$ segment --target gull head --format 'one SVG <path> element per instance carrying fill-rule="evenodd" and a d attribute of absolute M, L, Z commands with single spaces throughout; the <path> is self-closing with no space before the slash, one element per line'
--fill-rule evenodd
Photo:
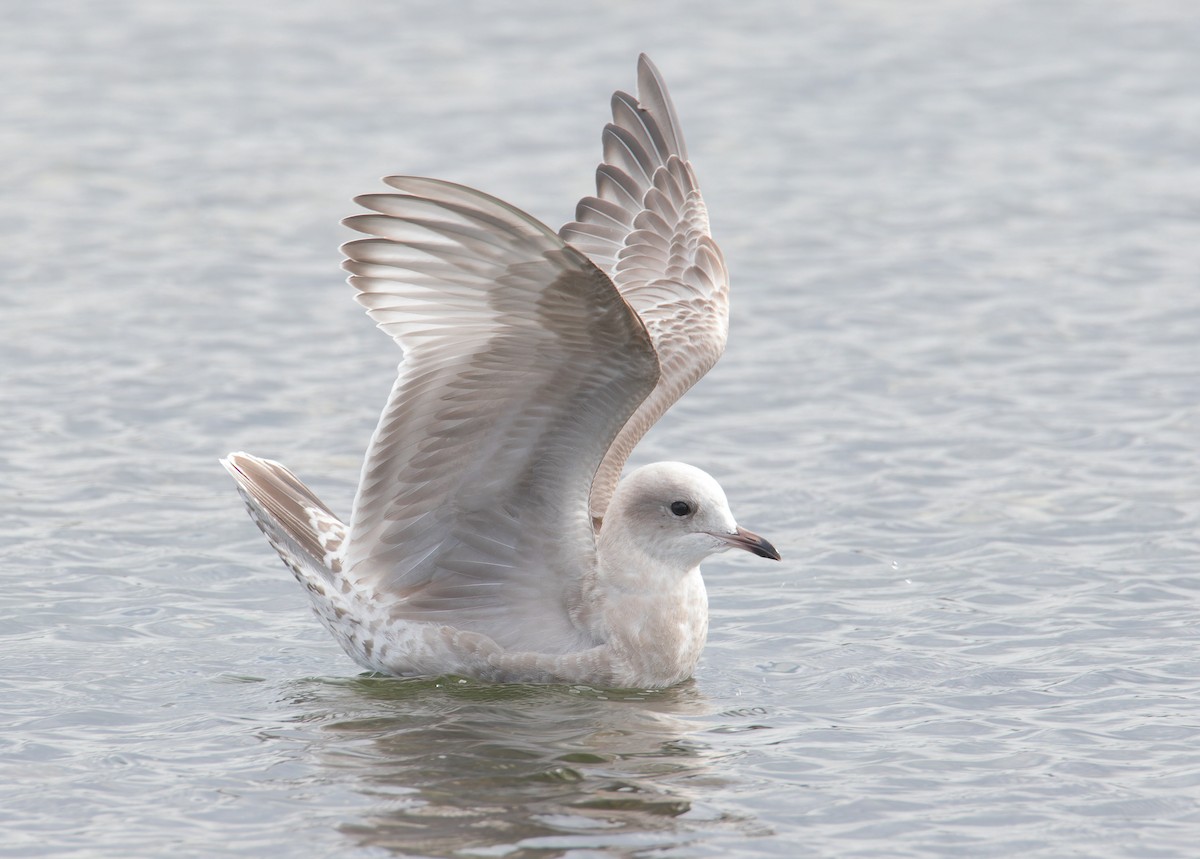
<path fill-rule="evenodd" d="M 634 470 L 619 483 L 601 531 L 602 544 L 609 529 L 613 525 L 613 536 L 632 543 L 637 550 L 677 569 L 691 570 L 709 555 L 737 547 L 762 557 L 780 560 L 780 554 L 767 540 L 739 526 L 730 510 L 725 493 L 715 479 L 700 469 L 680 462 L 659 462 Z"/>

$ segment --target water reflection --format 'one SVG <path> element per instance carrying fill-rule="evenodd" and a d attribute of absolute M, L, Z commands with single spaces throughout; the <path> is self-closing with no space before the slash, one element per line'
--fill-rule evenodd
<path fill-rule="evenodd" d="M 391 679 L 359 678 L 345 681 L 309 680 L 293 699 L 308 708 L 302 719 L 320 723 L 317 763 L 369 800 L 361 819 L 343 823 L 339 828 L 360 845 L 427 855 L 519 855 L 530 849 L 548 857 L 579 849 L 640 849 L 685 843 L 708 832 L 740 827 L 742 821 L 705 800 L 729 785 L 718 764 L 730 751 L 714 749 L 695 738 L 713 708 L 692 683 L 657 692 L 599 691 L 584 687 L 489 686 L 455 680 L 397 682 Z"/>

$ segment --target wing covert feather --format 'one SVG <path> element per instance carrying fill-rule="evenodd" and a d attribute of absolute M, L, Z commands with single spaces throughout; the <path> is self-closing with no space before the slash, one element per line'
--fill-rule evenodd
<path fill-rule="evenodd" d="M 706 210 L 687 152 L 677 115 L 659 72 L 644 54 L 638 61 L 638 98 L 619 91 L 612 99 L 613 122 L 602 133 L 604 161 L 596 171 L 597 195 L 580 200 L 574 221 L 560 229 L 560 236 L 606 272 L 645 326 L 659 358 L 661 373 L 657 386 L 630 417 L 612 444 L 593 482 L 589 511 L 596 521 L 602 519 L 630 451 L 662 414 L 713 366 L 724 350 L 728 324 L 728 276 L 721 252 L 712 239 Z"/>
<path fill-rule="evenodd" d="M 454 626 L 490 635 L 502 645 L 514 634 L 528 647 L 533 626 L 541 633 L 545 650 L 570 649 L 579 645 L 567 608 L 594 562 L 594 540 L 587 507 L 591 481 L 614 437 L 658 381 L 658 361 L 644 325 L 601 270 L 539 222 L 504 202 L 462 186 L 430 179 L 391 177 L 385 180 L 397 192 L 362 196 L 357 201 L 374 212 L 346 218 L 345 224 L 373 237 L 347 242 L 345 267 L 369 315 L 405 350 L 405 359 L 368 451 L 347 539 L 344 567 L 354 579 L 396 599 L 396 611 L 430 620 L 440 609 L 453 613 Z"/>

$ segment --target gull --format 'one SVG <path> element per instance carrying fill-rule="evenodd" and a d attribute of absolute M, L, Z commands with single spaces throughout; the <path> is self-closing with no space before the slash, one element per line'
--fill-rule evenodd
<path fill-rule="evenodd" d="M 638 98 L 615 92 L 597 174 L 597 194 L 579 202 L 575 220 L 556 232 L 510 204 L 470 188 L 430 178 L 388 176 L 390 191 L 355 198 L 368 211 L 343 222 L 366 236 L 343 245 L 349 279 L 367 313 L 404 351 L 399 375 L 371 440 L 349 522 L 344 522 L 283 464 L 238 452 L 223 460 L 256 523 L 310 596 L 316 615 L 353 660 L 370 671 L 399 676 L 462 676 L 489 682 L 577 684 L 613 688 L 662 688 L 691 677 L 708 633 L 708 602 L 699 564 L 711 554 L 736 547 L 776 561 L 781 556 L 767 540 L 739 526 L 716 479 L 678 461 L 653 463 L 620 477 L 630 451 L 665 411 L 712 367 L 724 350 L 728 324 L 728 279 L 673 106 L 658 70 L 644 54 L 638 62 Z"/>

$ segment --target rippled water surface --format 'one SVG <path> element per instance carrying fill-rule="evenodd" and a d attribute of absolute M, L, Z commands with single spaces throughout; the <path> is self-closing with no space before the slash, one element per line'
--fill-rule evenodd
<path fill-rule="evenodd" d="M 0 856 L 467 856 L 1167 857 L 1193 855 L 1200 827 L 1200 23 L 1192 2 L 507 3 L 133 2 L 12 4 L 0 33 L 0 260 L 0 569 Z M 351 198 L 391 171 L 435 175 L 479 186 L 558 226 L 589 187 L 611 89 L 632 87 L 639 50 L 651 53 L 669 80 L 735 281 L 731 342 L 724 360 L 641 445 L 637 461 L 683 458 L 717 475 L 741 520 L 780 546 L 783 564 L 724 554 L 705 565 L 714 615 L 709 647 L 693 682 L 655 694 L 363 677 L 311 617 L 303 594 L 250 523 L 216 457 L 237 448 L 285 460 L 337 510 L 348 511 L 360 460 L 398 356 L 355 305 L 337 267 Z"/>

